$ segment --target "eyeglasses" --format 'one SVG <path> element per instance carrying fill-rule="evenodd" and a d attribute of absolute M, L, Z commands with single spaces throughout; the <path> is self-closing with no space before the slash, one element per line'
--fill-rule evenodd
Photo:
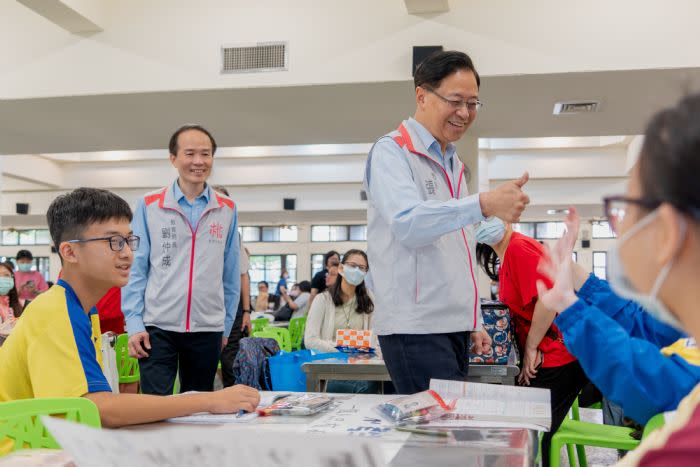
<path fill-rule="evenodd" d="M 617 235 L 627 213 L 629 204 L 635 204 L 649 210 L 656 209 L 661 203 L 660 201 L 638 198 L 631 198 L 623 196 L 611 196 L 603 198 L 604 208 L 604 214 L 607 218 L 612 230 Z"/>
<path fill-rule="evenodd" d="M 366 272 L 368 271 L 368 267 L 363 265 L 361 265 L 351 262 L 346 262 L 348 263 L 343 263 L 345 266 L 354 267 L 359 269 L 364 272 Z"/>
<path fill-rule="evenodd" d="M 425 90 L 433 94 L 438 97 L 449 105 L 453 110 L 459 110 L 466 107 L 469 113 L 474 113 L 481 109 L 484 105 L 484 103 L 478 99 L 465 101 L 448 99 L 429 87 L 424 87 Z"/>
<path fill-rule="evenodd" d="M 114 235 L 114 236 L 85 239 L 78 239 L 66 241 L 69 243 L 83 243 L 95 241 L 108 241 L 112 251 L 122 251 L 127 242 L 132 251 L 137 251 L 140 244 L 140 236 L 132 235 L 126 237 L 119 235 Z"/>

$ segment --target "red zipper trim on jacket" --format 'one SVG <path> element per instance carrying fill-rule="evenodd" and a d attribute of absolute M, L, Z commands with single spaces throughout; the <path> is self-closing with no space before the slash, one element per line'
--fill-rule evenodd
<path fill-rule="evenodd" d="M 448 173 L 442 165 L 436 163 L 432 158 L 425 154 L 416 151 L 413 145 L 411 138 L 403 124 L 401 124 L 398 129 L 401 136 L 393 138 L 401 147 L 405 147 L 412 153 L 424 157 L 437 164 L 443 172 L 452 198 L 458 199 L 459 193 L 461 190 L 461 183 L 464 171 L 464 167 L 463 163 L 458 183 L 458 193 L 456 198 Z M 467 239 L 463 228 L 460 228 L 468 255 L 469 261 L 469 269 L 474 289 L 473 328 L 476 329 L 477 321 L 478 291 L 473 271 L 473 265 L 470 251 Z M 416 284 L 416 302 L 418 298 L 418 281 Z"/>
<path fill-rule="evenodd" d="M 164 206 L 164 196 L 159 203 L 159 207 L 166 210 L 170 210 L 178 213 L 183 217 L 192 234 L 191 251 L 188 285 L 188 293 L 186 315 L 186 327 L 185 332 L 190 332 L 190 325 L 191 307 L 192 295 L 193 273 L 195 250 L 196 234 L 201 221 L 207 213 L 217 208 L 210 208 L 203 211 L 194 230 L 193 230 L 188 218 L 181 212 L 177 209 Z"/>

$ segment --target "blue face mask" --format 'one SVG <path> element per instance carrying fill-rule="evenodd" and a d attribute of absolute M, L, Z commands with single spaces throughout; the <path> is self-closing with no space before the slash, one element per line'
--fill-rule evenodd
<path fill-rule="evenodd" d="M 345 278 L 345 280 L 350 284 L 356 286 L 360 285 L 364 280 L 367 273 L 359 269 L 359 268 L 346 265 L 343 266 L 343 271 L 338 273 Z"/>
<path fill-rule="evenodd" d="M 675 257 L 662 267 L 649 293 L 645 294 L 638 291 L 632 284 L 624 270 L 624 266 L 620 256 L 620 249 L 623 243 L 652 222 L 658 214 L 658 211 L 654 211 L 641 220 L 622 236 L 618 240 L 608 252 L 608 266 L 609 282 L 614 291 L 620 296 L 638 303 L 651 315 L 658 320 L 667 324 L 683 332 L 683 326 L 678 320 L 658 298 L 657 296 L 673 265 Z M 684 238 L 686 233 L 686 223 L 682 219 L 681 230 L 681 242 Z"/>
<path fill-rule="evenodd" d="M 11 277 L 0 277 L 0 295 L 4 296 L 8 294 L 11 289 L 15 286 L 14 279 Z"/>
<path fill-rule="evenodd" d="M 32 263 L 18 263 L 18 267 L 19 271 L 24 272 L 31 272 L 32 267 Z"/>
<path fill-rule="evenodd" d="M 492 217 L 491 219 L 481 222 L 477 228 L 475 234 L 477 243 L 483 243 L 492 246 L 499 243 L 504 237 L 506 230 L 505 225 L 502 220 L 496 217 Z"/>

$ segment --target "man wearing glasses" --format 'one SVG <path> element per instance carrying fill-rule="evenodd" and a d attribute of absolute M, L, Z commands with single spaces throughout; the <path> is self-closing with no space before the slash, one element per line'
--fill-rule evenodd
<path fill-rule="evenodd" d="M 231 199 L 212 190 L 206 183 L 212 169 L 216 143 L 210 132 L 198 125 L 184 125 L 172 135 L 169 146 L 171 163 L 178 171 L 178 178 L 170 186 L 145 195 L 138 203 L 132 224 L 133 233 L 141 238 L 140 249 L 135 252 L 129 282 L 122 292 L 122 304 L 129 336 L 129 354 L 139 359 L 142 391 L 147 394 L 171 395 L 176 375 L 179 369 L 181 391 L 211 391 L 221 351 L 232 329 L 240 296 L 239 247 L 236 207 Z"/>
<path fill-rule="evenodd" d="M 479 99 L 479 76 L 470 58 L 464 53 L 451 51 L 434 53 L 417 68 L 415 76 L 416 111 L 414 117 L 402 122 L 398 129 L 380 138 L 369 153 L 365 173 L 365 187 L 368 197 L 368 253 L 376 308 L 373 326 L 378 336 L 386 365 L 398 392 L 408 394 L 426 390 L 431 378 L 464 380 L 468 370 L 468 350 L 470 337 L 477 354 L 488 349 L 492 341 L 483 329 L 476 279 L 475 243 L 473 225 L 493 215 L 509 222 L 517 222 L 529 199 L 521 190 L 529 177 L 526 173 L 518 180 L 505 183 L 492 191 L 471 195 L 467 191 L 468 171 L 457 156 L 454 143 L 459 140 L 474 121 L 483 104 Z"/>

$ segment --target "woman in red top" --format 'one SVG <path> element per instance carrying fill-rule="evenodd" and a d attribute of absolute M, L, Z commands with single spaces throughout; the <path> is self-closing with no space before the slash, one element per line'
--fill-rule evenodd
<path fill-rule="evenodd" d="M 560 332 L 552 322 L 554 317 L 538 300 L 537 281 L 543 281 L 549 289 L 552 285 L 552 280 L 538 272 L 538 263 L 547 255 L 542 245 L 531 238 L 513 231 L 510 224 L 505 225 L 500 219 L 494 218 L 482 223 L 477 229 L 477 259 L 489 277 L 499 282 L 499 299 L 511 310 L 516 336 L 523 360 L 519 381 L 523 385 L 551 389 L 552 430 L 543 437 L 543 465 L 549 465 L 549 447 L 551 436 L 558 428 L 581 390 L 588 381 L 578 362 L 566 349 Z"/>

